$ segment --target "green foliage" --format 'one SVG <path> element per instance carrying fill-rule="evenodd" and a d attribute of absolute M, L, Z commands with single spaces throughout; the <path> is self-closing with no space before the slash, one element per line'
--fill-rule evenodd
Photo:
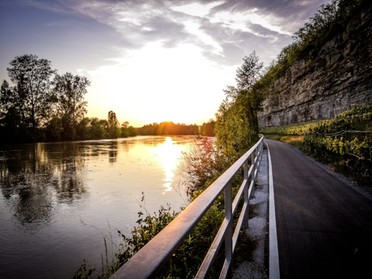
<path fill-rule="evenodd" d="M 117 254 L 118 263 L 118 267 L 123 264 L 136 253 L 144 246 L 179 214 L 173 210 L 169 206 L 165 207 L 161 206 L 158 212 L 154 212 L 153 214 L 149 214 L 145 209 L 146 214 L 139 210 L 138 215 L 137 224 L 132 230 L 129 237 L 126 236 L 119 231 L 119 234 L 123 237 L 123 242 L 120 246 L 119 252 Z M 144 195 L 142 198 L 142 202 L 144 202 Z"/>
<path fill-rule="evenodd" d="M 86 279 L 91 278 L 92 274 L 96 271 L 94 270 L 96 269 L 88 267 L 88 265 L 85 259 L 79 268 L 76 272 L 73 277 L 73 279 Z"/>
<path fill-rule="evenodd" d="M 217 149 L 215 145 L 215 140 L 212 138 L 204 137 L 195 142 L 194 146 L 187 153 L 183 153 L 183 164 L 181 168 L 182 172 L 185 173 L 188 181 L 188 185 L 187 192 L 190 197 L 196 197 L 212 183 L 226 168 L 229 162 L 225 156 L 219 151 Z"/>
<path fill-rule="evenodd" d="M 198 268 L 215 236 L 223 218 L 223 211 L 214 204 L 173 255 L 167 264 L 163 268 L 157 276 L 157 278 L 193 278 L 197 272 Z M 162 207 L 158 211 L 150 214 L 145 210 L 146 213 L 139 211 L 138 216 L 137 225 L 133 228 L 129 237 L 119 232 L 123 238 L 123 242 L 117 255 L 117 262 L 111 266 L 112 271 L 116 270 L 144 246 L 179 214 L 169 207 Z M 145 201 L 143 196 L 142 201 Z"/>
<path fill-rule="evenodd" d="M 200 133 L 202 136 L 206 136 L 211 137 L 215 136 L 215 132 L 214 131 L 216 122 L 213 120 L 211 120 L 206 123 L 203 123 L 200 130 Z"/>
<path fill-rule="evenodd" d="M 226 97 L 220 106 L 216 116 L 215 132 L 217 140 L 217 147 L 225 156 L 234 160 L 238 158 L 245 151 L 257 140 L 258 128 L 257 112 L 260 108 L 263 97 L 261 85 L 258 81 L 261 73 L 262 66 L 254 52 L 250 56 L 243 59 L 243 65 L 238 68 L 236 80 L 237 82 L 237 88 L 229 85 L 225 91 Z"/>
<path fill-rule="evenodd" d="M 50 140 L 75 139 L 77 126 L 84 116 L 87 104 L 83 96 L 87 93 L 86 88 L 90 83 L 85 77 L 79 76 L 75 76 L 69 73 L 62 75 L 58 75 L 52 68 L 49 60 L 39 58 L 35 55 L 24 55 L 14 58 L 10 63 L 11 67 L 7 68 L 9 77 L 13 84 L 4 81 L 1 87 L 0 98 L 0 132 L 8 136 L 0 138 L 2 142 L 21 142 Z"/>
<path fill-rule="evenodd" d="M 285 125 L 278 127 L 272 127 L 259 130 L 261 131 L 259 132 L 266 136 L 270 135 L 291 136 L 299 136 L 304 135 L 308 133 L 314 128 L 318 125 L 319 121 L 315 121 L 313 122 L 301 123 Z"/>
<path fill-rule="evenodd" d="M 366 185 L 371 185 L 372 151 L 372 106 L 366 106 L 355 108 L 340 114 L 329 120 L 311 122 L 287 125 L 279 127 L 272 127 L 259 131 L 267 137 L 296 145 L 315 158 L 332 166 L 335 170 L 353 178 L 356 182 Z"/>
<path fill-rule="evenodd" d="M 351 177 L 358 183 L 366 185 L 372 185 L 371 173 L 372 165 L 372 106 L 359 107 L 338 115 L 333 119 L 320 122 L 310 133 L 305 135 L 303 146 L 304 151 L 310 155 L 322 161 L 331 165 L 337 170 Z"/>
<path fill-rule="evenodd" d="M 61 124 L 60 131 L 62 140 L 73 140 L 77 138 L 76 131 L 78 124 L 85 116 L 87 103 L 84 99 L 84 96 L 87 92 L 87 88 L 90 84 L 89 80 L 83 76 L 75 76 L 70 73 L 66 73 L 63 75 L 56 75 L 54 79 L 53 97 L 54 103 L 54 110 L 53 114 L 61 120 Z"/>
<path fill-rule="evenodd" d="M 35 140 L 37 135 L 37 129 L 41 127 L 44 122 L 48 121 L 52 109 L 53 97 L 50 87 L 55 70 L 51 69 L 51 62 L 45 59 L 40 59 L 35 55 L 22 55 L 14 58 L 10 63 L 11 67 L 7 68 L 10 79 L 15 86 L 11 86 L 4 80 L 1 89 L 0 102 L 1 108 L 0 110 L 2 123 L 3 132 L 16 135 L 17 134 L 29 140 Z"/>
<path fill-rule="evenodd" d="M 167 265 L 162 269 L 162 273 L 157 277 L 161 278 L 194 278 L 198 269 L 202 262 L 217 232 L 224 217 L 224 211 L 216 204 L 210 208 L 183 243 L 172 256 L 168 265 Z M 217 268 L 212 268 L 208 274 L 208 278 L 214 278 L 218 277 L 220 266 Z M 217 263 L 221 263 L 222 255 L 224 254 L 220 253 L 216 260 Z"/>
<path fill-rule="evenodd" d="M 259 60 L 258 55 L 257 57 L 254 51 L 252 54 L 243 58 L 243 64 L 239 67 L 238 68 L 236 72 L 236 77 L 237 89 L 240 90 L 251 90 L 258 79 L 259 79 L 263 64 L 259 62 Z"/>
<path fill-rule="evenodd" d="M 247 108 L 239 98 L 235 102 L 231 103 L 224 102 L 220 107 L 216 117 L 217 118 L 215 130 L 217 141 L 216 143 L 217 147 L 226 157 L 231 159 L 232 161 L 239 157 L 244 151 L 248 149 L 257 138 L 257 135 L 249 123 L 251 121 L 247 112 Z"/>
<path fill-rule="evenodd" d="M 120 129 L 120 137 L 124 138 L 127 137 L 132 137 L 137 135 L 137 131 L 136 130 L 133 126 L 129 126 L 129 122 L 127 121 L 125 121 L 122 125 Z"/>
<path fill-rule="evenodd" d="M 266 71 L 259 81 L 263 88 L 267 88 L 278 78 L 285 75 L 290 66 L 296 61 L 301 59 L 310 63 L 317 57 L 322 46 L 335 35 L 345 30 L 347 24 L 357 11 L 361 10 L 369 5 L 368 0 L 358 0 L 354 1 L 346 0 L 334 0 L 327 4 L 323 4 L 315 15 L 296 32 L 293 37 L 294 41 L 293 43 L 282 49 L 281 53 L 277 56 L 277 61 L 272 63 L 266 70 Z"/>
<path fill-rule="evenodd" d="M 294 35 L 295 42 L 293 45 L 297 48 L 293 55 L 299 58 L 315 58 L 323 44 L 333 36 L 339 32 L 345 29 L 345 26 L 357 10 L 362 8 L 364 5 L 368 5 L 366 0 L 358 0 L 354 1 L 346 0 L 334 0 L 330 3 L 321 5 L 319 11 L 301 28 Z"/>
<path fill-rule="evenodd" d="M 118 138 L 120 133 L 119 127 L 119 123 L 116 116 L 116 113 L 111 110 L 111 111 L 108 112 L 107 125 L 106 130 L 107 128 L 107 132 L 106 136 L 109 138 Z"/>

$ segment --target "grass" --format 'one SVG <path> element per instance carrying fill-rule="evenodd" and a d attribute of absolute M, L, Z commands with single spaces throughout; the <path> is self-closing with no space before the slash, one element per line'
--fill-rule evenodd
<path fill-rule="evenodd" d="M 271 127 L 260 131 L 266 138 L 276 140 L 296 146 L 308 155 L 321 162 L 326 164 L 334 170 L 350 178 L 358 185 L 364 185 L 371 190 L 371 177 L 370 170 L 372 166 L 372 145 L 372 106 L 364 106 L 362 107 L 356 107 L 338 115 L 331 119 L 297 124 L 286 125 L 278 127 Z"/>
<path fill-rule="evenodd" d="M 286 135 L 288 136 L 282 135 L 265 135 L 265 138 L 270 139 L 276 140 L 289 144 L 293 145 L 297 147 L 300 147 L 304 139 L 304 136 L 302 135 Z"/>
<path fill-rule="evenodd" d="M 259 132 L 265 136 L 265 138 L 276 140 L 293 145 L 300 148 L 304 140 L 304 135 L 308 133 L 317 126 L 320 121 L 314 121 L 310 122 L 301 123 L 285 125 L 278 127 L 270 127 L 265 129 L 261 129 Z"/>
<path fill-rule="evenodd" d="M 268 137 L 269 136 L 277 135 L 288 136 L 302 136 L 309 132 L 313 129 L 318 126 L 318 125 L 321 121 L 317 120 L 317 121 L 306 122 L 302 123 L 290 124 L 277 127 L 271 127 L 259 130 L 261 131 L 259 132 Z"/>

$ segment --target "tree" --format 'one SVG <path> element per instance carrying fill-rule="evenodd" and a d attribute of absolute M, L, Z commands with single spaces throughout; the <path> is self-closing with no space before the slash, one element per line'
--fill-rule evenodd
<path fill-rule="evenodd" d="M 122 123 L 121 128 L 120 137 L 132 137 L 137 135 L 136 128 L 135 128 L 132 126 L 130 126 L 128 121 L 126 121 Z"/>
<path fill-rule="evenodd" d="M 44 59 L 40 59 L 35 55 L 22 55 L 14 58 L 10 63 L 11 68 L 7 68 L 8 74 L 14 86 L 11 90 L 12 97 L 8 99 L 10 107 L 19 117 L 19 125 L 27 128 L 31 128 L 31 135 L 34 140 L 36 139 L 36 129 L 45 124 L 49 117 L 53 100 L 50 88 L 52 75 L 56 72 L 51 67 L 51 61 Z"/>
<path fill-rule="evenodd" d="M 84 117 L 79 123 L 76 130 L 76 133 L 78 137 L 78 139 L 83 140 L 85 140 L 89 138 L 89 128 L 90 120 L 88 117 Z"/>
<path fill-rule="evenodd" d="M 45 130 L 46 130 L 46 138 L 50 141 L 61 141 L 62 127 L 61 119 L 58 117 L 53 117 L 48 123 Z"/>
<path fill-rule="evenodd" d="M 228 157 L 235 158 L 241 155 L 241 152 L 246 151 L 257 138 L 258 128 L 257 112 L 260 108 L 262 100 L 262 87 L 258 81 L 261 74 L 262 65 L 254 52 L 249 56 L 243 58 L 243 65 L 237 69 L 236 76 L 237 87 L 232 86 L 228 86 L 225 91 L 226 97 L 219 109 L 216 115 L 215 133 L 217 138 L 217 145 Z"/>
<path fill-rule="evenodd" d="M 237 87 L 236 102 L 240 102 L 245 109 L 246 117 L 251 130 L 254 134 L 258 134 L 258 126 L 257 113 L 260 108 L 263 97 L 261 87 L 259 82 L 258 82 L 261 76 L 261 72 L 263 67 L 263 64 L 259 62 L 259 59 L 256 55 L 254 51 L 250 56 L 243 58 L 243 65 L 237 69 L 236 79 L 237 83 Z"/>
<path fill-rule="evenodd" d="M 65 73 L 63 76 L 56 74 L 54 81 L 54 88 L 53 92 L 55 93 L 57 115 L 62 119 L 63 139 L 75 139 L 76 135 L 76 131 L 78 123 L 83 119 L 85 114 L 87 111 L 86 109 L 87 103 L 84 99 L 84 95 L 88 92 L 86 88 L 90 85 L 90 81 L 86 77 L 77 75 L 73 75 L 70 73 Z"/>
<path fill-rule="evenodd" d="M 247 90 L 251 90 L 253 86 L 260 77 L 260 75 L 263 65 L 262 63 L 259 63 L 259 59 L 256 55 L 254 51 L 253 53 L 248 56 L 243 57 L 243 62 L 242 66 L 237 68 L 236 75 L 237 89 L 246 91 Z"/>
<path fill-rule="evenodd" d="M 116 113 L 111 110 L 108 112 L 107 129 L 107 134 L 109 138 L 118 138 L 120 131 L 118 127 L 119 123 L 116 116 Z"/>
<path fill-rule="evenodd" d="M 12 91 L 8 82 L 4 80 L 0 90 L 0 128 L 2 137 L 1 138 L 1 142 L 9 142 L 15 139 L 19 138 L 19 127 L 21 122 L 20 115 L 19 104 L 15 98 L 15 96 Z"/>
<path fill-rule="evenodd" d="M 13 96 L 12 92 L 11 91 L 9 83 L 5 80 L 4 80 L 1 86 L 0 91 L 0 121 L 2 121 L 5 117 L 10 108 L 10 107 L 14 105 L 14 101 L 12 100 Z"/>
<path fill-rule="evenodd" d="M 249 123 L 249 118 L 248 120 L 245 106 L 238 100 L 231 102 L 227 102 L 226 100 L 221 104 L 216 116 L 215 132 L 217 140 L 217 147 L 224 155 L 233 161 L 236 159 L 251 146 L 255 139 L 253 131 Z"/>
<path fill-rule="evenodd" d="M 203 123 L 201 127 L 201 133 L 204 137 L 205 136 L 211 137 L 215 135 L 214 133 L 215 121 L 211 119 L 207 123 Z"/>
<path fill-rule="evenodd" d="M 104 138 L 105 134 L 105 129 L 107 125 L 107 121 L 105 120 L 99 120 L 98 118 L 94 117 L 95 118 L 91 118 L 90 123 L 89 130 L 90 130 L 89 134 L 89 138 L 92 139 L 100 139 Z"/>

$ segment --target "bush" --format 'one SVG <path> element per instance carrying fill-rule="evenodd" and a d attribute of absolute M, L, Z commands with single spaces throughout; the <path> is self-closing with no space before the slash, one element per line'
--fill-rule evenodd
<path fill-rule="evenodd" d="M 219 208 L 217 204 L 211 207 L 202 219 L 196 226 L 172 256 L 157 276 L 157 278 L 192 278 L 194 277 L 212 242 L 224 216 L 224 211 Z M 119 232 L 123 238 L 123 242 L 120 247 L 117 257 L 118 261 L 110 268 L 113 272 L 126 262 L 174 219 L 179 214 L 169 207 L 161 207 L 158 211 L 153 214 L 138 212 L 138 217 L 137 224 L 132 230 L 129 237 Z M 215 271 L 211 270 L 211 274 L 214 275 Z"/>
<path fill-rule="evenodd" d="M 323 162 L 329 164 L 338 171 L 352 178 L 358 183 L 366 185 L 372 185 L 372 175 L 370 171 L 372 167 L 372 106 L 366 106 L 364 107 L 358 107 L 338 115 L 333 119 L 320 122 L 317 126 L 313 128 L 309 134 L 305 135 L 303 146 L 303 150 L 310 155 Z"/>

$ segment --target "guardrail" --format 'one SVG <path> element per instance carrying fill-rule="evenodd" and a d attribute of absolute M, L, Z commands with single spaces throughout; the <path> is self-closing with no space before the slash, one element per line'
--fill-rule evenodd
<path fill-rule="evenodd" d="M 200 220 L 220 194 L 224 193 L 225 216 L 217 233 L 201 265 L 195 278 L 204 278 L 215 258 L 221 245 L 224 241 L 225 247 L 225 259 L 220 274 L 220 278 L 226 278 L 228 274 L 240 230 L 244 222 L 248 227 L 248 218 L 249 198 L 254 185 L 255 179 L 260 162 L 263 146 L 263 136 L 259 141 L 240 158 L 213 183 L 196 199 L 181 212 L 177 217 L 112 275 L 111 278 L 145 278 L 154 277 L 156 274 L 177 249 L 193 228 Z M 242 167 L 244 173 L 243 180 L 237 193 L 233 200 L 231 181 L 233 177 Z M 238 207 L 238 203 L 243 198 L 244 202 L 240 212 L 238 220 L 233 232 L 233 216 Z"/>

